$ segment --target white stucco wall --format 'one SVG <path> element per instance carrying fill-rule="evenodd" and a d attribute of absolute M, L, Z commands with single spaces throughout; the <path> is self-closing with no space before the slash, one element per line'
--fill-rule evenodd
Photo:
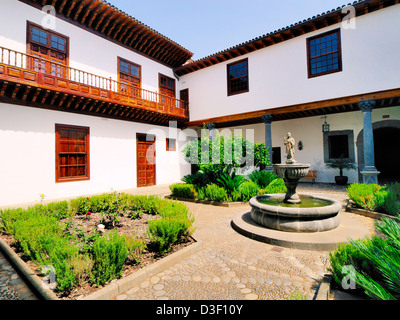
<path fill-rule="evenodd" d="M 56 111 L 45 110 L 1 103 L 0 108 L 0 206 L 26 202 L 32 202 L 40 200 L 39 194 L 46 194 L 46 200 L 78 196 L 88 194 L 123 190 L 137 187 L 136 150 L 136 133 L 150 133 L 156 135 L 156 181 L 158 185 L 178 182 L 183 175 L 190 173 L 190 167 L 181 161 L 180 144 L 178 140 L 177 151 L 166 151 L 166 138 L 179 135 L 172 129 L 150 125 Z M 55 123 L 90 127 L 90 181 L 55 183 Z"/>
<path fill-rule="evenodd" d="M 303 142 L 304 149 L 300 151 L 296 145 L 295 150 L 295 158 L 297 162 L 304 163 L 310 163 L 310 170 L 318 170 L 318 177 L 317 182 L 328 183 L 334 183 L 334 177 L 339 174 L 339 170 L 326 168 L 324 161 L 324 154 L 322 124 L 326 121 L 320 117 L 310 117 L 308 118 L 272 122 L 271 126 L 273 147 L 280 147 L 282 163 L 286 160 L 286 151 L 284 143 L 284 138 L 288 132 L 291 132 L 296 141 L 297 146 L 299 141 Z M 329 115 L 327 121 L 330 125 L 330 131 L 350 130 L 354 130 L 354 150 L 356 163 L 358 162 L 357 145 L 357 138 L 363 128 L 363 116 L 361 111 Z M 373 123 L 389 120 L 400 120 L 400 106 L 397 107 L 385 108 L 373 110 L 372 117 Z M 253 130 L 254 140 L 257 143 L 265 143 L 265 124 L 259 124 L 257 125 L 246 126 L 227 128 L 230 130 L 242 130 L 243 136 L 246 137 L 246 130 Z M 358 182 L 358 174 L 357 170 L 347 170 L 343 173 L 349 177 L 349 183 L 354 183 Z M 390 115 L 389 119 L 383 118 Z"/>
<path fill-rule="evenodd" d="M 355 30 L 347 30 L 341 29 L 343 71 L 319 77 L 308 79 L 307 64 L 307 38 L 335 29 L 341 28 L 341 24 L 330 26 L 216 65 L 182 76 L 180 86 L 190 88 L 190 109 L 191 121 L 261 110 L 360 94 L 395 88 L 399 87 L 400 64 L 398 59 L 400 31 L 399 25 L 400 13 L 400 5 L 395 5 L 363 16 L 357 17 Z M 231 96 L 227 96 L 227 64 L 240 60 L 248 57 L 249 71 L 249 92 Z"/>
<path fill-rule="evenodd" d="M 69 37 L 69 43 L 70 55 L 69 66 L 78 69 L 107 78 L 118 79 L 118 67 L 117 56 L 142 66 L 142 88 L 155 92 L 159 90 L 159 72 L 174 79 L 173 70 L 166 66 L 133 51 L 125 48 L 74 25 L 63 20 L 56 18 L 55 31 Z M 26 53 L 27 20 L 42 26 L 42 20 L 47 16 L 43 12 L 19 1 L 13 0 L 1 0 L 0 9 L 0 24 L 1 28 L 0 39 L 0 46 L 21 52 Z"/>

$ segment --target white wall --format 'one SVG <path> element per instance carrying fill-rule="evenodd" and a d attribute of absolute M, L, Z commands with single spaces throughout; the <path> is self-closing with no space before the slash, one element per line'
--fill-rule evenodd
<path fill-rule="evenodd" d="M 334 178 L 339 172 L 335 169 L 327 169 L 324 162 L 324 154 L 322 125 L 325 120 L 320 117 L 304 118 L 291 120 L 272 122 L 272 141 L 273 147 L 280 147 L 282 163 L 286 160 L 286 151 L 284 143 L 284 138 L 287 134 L 287 132 L 291 132 L 296 141 L 297 145 L 299 141 L 303 142 L 304 148 L 301 152 L 296 145 L 295 152 L 295 158 L 298 163 L 310 163 L 310 170 L 318 170 L 318 177 L 317 182 L 328 183 L 334 183 Z M 354 130 L 354 149 L 356 162 L 358 162 L 357 153 L 357 138 L 363 127 L 363 116 L 361 111 L 329 115 L 327 121 L 330 125 L 330 131 L 349 130 Z M 372 115 L 373 123 L 386 120 L 383 116 L 390 116 L 389 120 L 400 120 L 400 106 L 397 107 L 385 108 L 373 110 Z M 257 143 L 265 143 L 265 124 L 258 124 L 256 125 L 236 127 L 228 128 L 231 130 L 242 130 L 244 138 L 246 136 L 246 130 L 254 130 L 254 141 Z M 349 183 L 353 183 L 358 182 L 358 172 L 355 170 L 347 170 L 343 173 L 349 177 Z"/>
<path fill-rule="evenodd" d="M 142 66 L 142 88 L 155 92 L 159 90 L 159 72 L 173 78 L 173 73 L 172 69 L 164 65 L 116 44 L 82 29 L 72 24 L 57 18 L 55 31 L 69 37 L 70 58 L 69 65 L 74 68 L 108 78 L 118 80 L 118 68 L 117 57 L 120 57 Z M 27 20 L 42 26 L 42 21 L 45 16 L 43 12 L 19 1 L 13 0 L 1 0 L 0 21 L 1 32 L 0 35 L 0 46 L 21 52 L 26 53 L 26 38 Z"/>
<path fill-rule="evenodd" d="M 186 75 L 181 77 L 181 87 L 189 87 L 190 93 L 191 121 L 292 105 L 360 94 L 395 88 L 399 87 L 400 64 L 398 59 L 400 32 L 399 24 L 400 14 L 400 5 L 395 5 L 357 18 L 356 30 L 341 30 L 343 66 L 343 71 L 319 77 L 308 79 L 306 38 L 308 38 L 342 26 L 337 24 L 254 52 Z M 249 65 L 249 92 L 227 97 L 227 64 L 246 58 L 247 56 Z"/>
<path fill-rule="evenodd" d="M 179 141 L 177 151 L 171 152 L 166 152 L 166 137 L 178 136 L 176 132 L 167 128 L 124 121 L 33 108 L 0 103 L 0 206 L 26 202 L 32 202 L 40 200 L 39 194 L 46 194 L 46 200 L 78 196 L 88 194 L 123 190 L 137 187 L 136 158 L 136 133 L 151 133 L 156 134 L 156 153 L 157 161 L 156 184 L 167 184 L 180 181 L 181 176 L 190 173 L 190 166 L 180 162 L 181 154 Z M 55 127 L 55 123 L 90 127 L 90 181 L 55 183 Z"/>

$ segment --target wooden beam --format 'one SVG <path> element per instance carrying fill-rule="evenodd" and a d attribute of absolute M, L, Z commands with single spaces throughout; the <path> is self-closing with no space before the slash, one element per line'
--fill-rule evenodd
<path fill-rule="evenodd" d="M 59 13 L 61 14 L 64 12 L 62 12 L 67 2 L 67 0 L 64 0 L 60 6 L 59 9 Z"/>
<path fill-rule="evenodd" d="M 21 84 L 17 83 L 15 87 L 14 88 L 11 98 L 14 99 L 15 99 L 16 95 L 17 95 L 21 88 Z"/>
<path fill-rule="evenodd" d="M 71 14 L 71 13 L 75 6 L 77 2 L 77 0 L 73 0 L 73 2 L 69 8 L 67 12 L 66 17 L 67 17 L 69 18 Z"/>
<path fill-rule="evenodd" d="M 394 97 L 400 97 L 400 89 L 396 89 L 376 92 L 332 99 L 301 104 L 296 105 L 279 107 L 250 112 L 239 114 L 230 115 L 222 117 L 212 118 L 189 122 L 188 122 L 187 126 L 202 126 L 203 124 L 212 122 L 221 124 L 229 122 L 240 122 L 248 119 L 259 118 L 266 114 L 280 115 L 285 115 L 300 111 L 313 110 L 316 112 L 321 112 L 321 110 L 339 105 L 355 103 L 356 105 L 362 100 L 367 100 L 374 99 L 376 100 Z"/>
<path fill-rule="evenodd" d="M 84 111 L 88 105 L 88 104 L 92 102 L 92 99 L 86 99 L 85 102 L 82 107 L 82 111 Z"/>
<path fill-rule="evenodd" d="M 74 110 L 78 109 L 84 102 L 85 101 L 85 97 L 80 97 L 80 98 L 79 102 L 77 102 L 75 103 Z"/>
<path fill-rule="evenodd" d="M 59 103 L 58 106 L 61 107 L 68 96 L 68 94 L 64 93 L 64 94 Z"/>
<path fill-rule="evenodd" d="M 78 9 L 75 14 L 74 16 L 74 20 L 78 20 L 77 19 L 83 8 L 83 7 L 82 3 L 78 8 Z"/>
<path fill-rule="evenodd" d="M 85 13 L 83 17 L 82 16 L 81 24 L 84 24 L 87 18 L 92 11 L 96 12 L 101 6 L 101 4 L 96 6 L 95 7 L 95 2 L 94 2 L 85 9 L 86 12 Z"/>
<path fill-rule="evenodd" d="M 98 104 L 99 101 L 98 100 L 94 100 L 90 106 L 89 108 L 89 112 L 91 112 L 96 104 Z"/>
<path fill-rule="evenodd" d="M 118 16 L 115 20 L 114 18 L 118 15 L 114 12 L 108 19 L 104 25 L 103 26 L 101 30 L 101 33 L 104 33 L 105 30 L 111 22 L 115 22 L 118 18 Z"/>
<path fill-rule="evenodd" d="M 54 105 L 54 104 L 60 93 L 61 92 L 55 92 L 50 103 L 50 105 Z"/>
<path fill-rule="evenodd" d="M 44 104 L 47 99 L 48 95 L 49 97 L 50 91 L 51 90 L 46 90 L 46 91 L 43 96 L 41 102 L 41 104 Z"/>
<path fill-rule="evenodd" d="M 8 86 L 8 82 L 6 81 L 4 81 L 0 92 L 0 97 L 3 97 Z"/>
<path fill-rule="evenodd" d="M 32 102 L 35 103 L 38 97 L 42 90 L 42 89 L 38 87 L 37 89 L 36 87 L 36 91 L 34 95 L 33 94 Z"/>
<path fill-rule="evenodd" d="M 119 25 L 122 20 L 124 20 L 125 17 L 123 16 L 121 17 L 120 17 L 116 19 L 115 20 L 111 26 L 107 33 L 107 36 L 110 37 L 111 35 L 111 34 L 117 25 Z"/>
<path fill-rule="evenodd" d="M 27 98 L 28 94 L 29 94 L 32 88 L 31 86 L 27 86 L 24 93 L 23 92 L 22 101 L 23 101 L 25 102 Z"/>

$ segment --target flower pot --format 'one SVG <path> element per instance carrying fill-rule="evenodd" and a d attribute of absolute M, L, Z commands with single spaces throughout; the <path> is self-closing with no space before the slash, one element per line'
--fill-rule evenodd
<path fill-rule="evenodd" d="M 337 185 L 347 185 L 348 179 L 348 177 L 346 176 L 335 176 L 335 181 Z"/>

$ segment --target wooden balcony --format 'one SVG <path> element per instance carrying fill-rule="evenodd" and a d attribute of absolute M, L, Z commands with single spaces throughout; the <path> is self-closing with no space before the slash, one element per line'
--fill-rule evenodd
<path fill-rule="evenodd" d="M 189 117 L 188 106 L 184 101 L 113 80 L 60 64 L 31 55 L 0 47 L 0 101 L 37 107 L 120 119 L 162 125 L 168 125 L 170 121 L 177 121 L 179 125 L 187 122 Z"/>

